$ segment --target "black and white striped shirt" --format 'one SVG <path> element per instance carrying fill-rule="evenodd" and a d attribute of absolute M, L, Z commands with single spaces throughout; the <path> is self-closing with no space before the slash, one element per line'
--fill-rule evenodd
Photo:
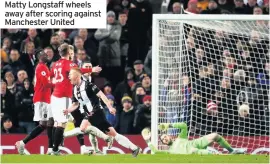
<path fill-rule="evenodd" d="M 95 112 L 96 110 L 103 109 L 103 108 L 101 105 L 100 99 L 97 95 L 97 94 L 100 90 L 96 85 L 88 81 L 86 81 L 82 80 L 80 86 L 74 86 L 73 89 L 73 95 L 72 102 L 79 102 L 80 106 L 79 109 L 81 113 L 86 113 Z"/>

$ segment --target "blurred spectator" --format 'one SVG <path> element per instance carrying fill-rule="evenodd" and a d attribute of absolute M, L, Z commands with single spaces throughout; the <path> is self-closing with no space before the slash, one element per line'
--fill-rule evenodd
<path fill-rule="evenodd" d="M 10 53 L 10 60 L 8 65 L 7 63 L 7 65 L 3 67 L 3 71 L 4 75 L 7 71 L 11 71 L 14 75 L 17 75 L 17 72 L 20 70 L 25 69 L 25 65 L 19 60 L 20 56 L 19 52 L 17 51 L 19 50 L 13 49 L 12 49 Z"/>
<path fill-rule="evenodd" d="M 44 51 L 47 55 L 48 56 L 48 60 L 47 64 L 48 68 L 51 68 L 53 66 L 54 62 L 55 62 L 60 59 L 60 55 L 54 55 L 54 53 L 51 47 L 46 47 L 44 50 Z"/>
<path fill-rule="evenodd" d="M 121 35 L 121 26 L 115 19 L 115 14 L 112 10 L 107 13 L 107 29 L 98 29 L 95 34 L 95 38 L 100 41 L 98 54 L 99 58 L 99 64 L 102 68 L 101 76 L 105 77 L 112 83 L 113 87 L 115 87 L 117 83 L 121 81 L 122 79 L 123 74 L 121 68 L 121 53 L 119 40 Z"/>
<path fill-rule="evenodd" d="M 2 134 L 10 134 L 23 133 L 23 131 L 19 128 L 14 127 L 13 122 L 11 118 L 12 117 L 6 116 L 5 116 L 1 119 L 2 125 L 0 126 L 2 126 L 1 130 Z"/>
<path fill-rule="evenodd" d="M 9 37 L 12 41 L 12 48 L 19 50 L 20 50 L 21 44 L 23 40 L 27 37 L 27 35 L 23 30 L 19 29 L 7 29 L 7 34 L 6 32 L 5 37 Z"/>
<path fill-rule="evenodd" d="M 143 129 L 147 127 L 151 128 L 151 96 L 149 95 L 145 95 L 143 99 L 143 104 L 137 106 L 137 111 L 136 111 L 133 125 L 136 130 L 136 133 L 139 134 L 140 134 Z"/>
<path fill-rule="evenodd" d="M 199 14 L 200 13 L 202 12 L 202 11 L 207 9 L 208 8 L 209 0 L 198 0 L 197 6 Z"/>
<path fill-rule="evenodd" d="M 122 10 L 123 13 L 128 14 L 128 13 L 130 6 L 130 0 L 121 0 L 121 5 L 120 3 Z M 121 13 L 121 11 L 119 14 L 119 18 Z"/>
<path fill-rule="evenodd" d="M 246 10 L 245 12 L 246 8 L 246 7 L 243 1 L 244 0 L 234 0 L 234 7 L 235 5 L 233 13 L 236 14 L 245 14 Z"/>
<path fill-rule="evenodd" d="M 140 80 L 142 84 L 143 88 L 144 88 L 147 95 L 151 95 L 151 77 L 147 74 L 142 74 L 140 78 Z"/>
<path fill-rule="evenodd" d="M 8 64 L 8 56 L 4 50 L 2 49 L 0 49 L 1 53 L 0 51 L 1 59 L 1 68 L 2 71 L 0 72 L 4 71 L 2 69 L 6 64 Z"/>
<path fill-rule="evenodd" d="M 144 62 L 144 69 L 147 74 L 151 75 L 152 73 L 152 46 L 149 51 L 148 52 L 148 53 Z"/>
<path fill-rule="evenodd" d="M 60 45 L 59 35 L 55 33 L 51 36 L 50 41 L 50 45 L 48 46 L 52 49 L 55 56 L 60 56 L 58 50 L 58 48 Z"/>
<path fill-rule="evenodd" d="M 116 116 L 110 113 L 108 107 L 107 109 L 107 105 L 104 109 L 106 117 L 109 123 L 114 127 L 115 127 L 116 123 Z M 110 103 L 113 107 L 115 107 L 114 102 L 115 100 L 113 95 L 109 94 L 106 95 L 106 96 L 108 99 Z"/>
<path fill-rule="evenodd" d="M 136 106 L 140 104 L 143 104 L 143 97 L 146 95 L 145 88 L 144 89 L 141 83 L 136 83 L 134 87 L 133 98 L 132 98 L 134 102 L 133 101 L 134 106 Z"/>
<path fill-rule="evenodd" d="M 35 52 L 35 47 L 34 42 L 30 41 L 26 43 L 25 46 L 23 53 L 21 54 L 20 61 L 25 65 L 25 69 L 28 75 L 29 75 L 29 79 L 32 79 L 34 75 L 34 68 L 37 62 L 37 60 Z"/>
<path fill-rule="evenodd" d="M 149 44 L 151 39 L 148 38 L 148 33 L 151 27 L 152 23 L 152 9 L 151 5 L 148 1 L 144 0 L 136 0 L 138 1 L 134 1 L 133 7 L 131 7 L 131 8 L 128 15 L 128 31 L 129 37 L 128 62 L 128 66 L 130 67 L 132 66 L 134 61 L 138 59 L 144 61 L 146 56 L 149 49 Z"/>
<path fill-rule="evenodd" d="M 135 71 L 135 82 L 141 81 L 140 80 L 141 75 L 146 73 L 144 70 L 144 66 L 142 61 L 140 60 L 136 60 L 133 65 L 133 67 Z"/>
<path fill-rule="evenodd" d="M 233 10 L 233 5 L 229 4 L 229 1 L 227 0 L 218 0 L 218 7 L 221 11 L 221 14 L 231 14 Z"/>
<path fill-rule="evenodd" d="M 255 6 L 253 9 L 253 15 L 262 15 L 263 13 L 263 9 L 261 7 Z"/>
<path fill-rule="evenodd" d="M 7 38 L 4 38 L 2 43 L 3 45 L 2 46 L 2 50 L 4 50 L 6 54 L 10 54 L 10 52 L 12 48 L 12 40 L 10 38 L 6 37 Z"/>
<path fill-rule="evenodd" d="M 28 29 L 28 37 L 24 40 L 22 42 L 20 48 L 20 52 L 24 52 L 26 43 L 30 42 L 30 41 L 34 43 L 35 46 L 33 46 L 37 49 L 38 49 L 42 47 L 40 38 L 37 36 L 37 30 L 35 29 Z"/>
<path fill-rule="evenodd" d="M 88 33 L 87 29 L 79 29 L 78 31 L 78 35 L 82 40 L 83 42 L 79 44 L 82 44 L 83 45 L 83 49 L 85 49 L 87 56 L 89 56 L 91 60 L 91 62 L 93 65 L 97 65 L 98 63 L 97 51 L 98 51 L 96 43 L 95 43 L 91 37 L 89 37 L 89 33 Z M 82 49 L 81 47 L 80 49 Z M 75 50 L 76 52 L 76 49 Z"/>
<path fill-rule="evenodd" d="M 12 117 L 13 118 L 17 118 L 17 113 L 14 102 L 15 102 L 15 96 L 12 94 L 10 92 L 7 88 L 7 84 L 6 80 L 2 80 L 1 83 L 1 113 L 4 113 L 4 115 L 8 115 Z"/>
<path fill-rule="evenodd" d="M 172 15 L 173 14 L 182 14 L 182 4 L 178 2 L 175 2 L 173 5 Z"/>
<path fill-rule="evenodd" d="M 125 73 L 124 80 L 117 85 L 114 92 L 115 97 L 116 101 L 115 99 L 117 105 L 121 105 L 121 99 L 126 93 L 128 96 L 132 96 L 132 94 L 131 89 L 135 83 L 134 78 L 135 80 L 135 75 L 133 69 L 129 68 L 128 67 L 125 71 Z"/>
<path fill-rule="evenodd" d="M 253 14 L 253 11 L 254 7 L 258 6 L 257 1 L 255 0 L 248 0 L 247 4 L 246 5 L 246 14 Z"/>
<path fill-rule="evenodd" d="M 28 134 L 30 133 L 35 126 L 35 124 L 33 121 L 34 112 L 33 105 L 33 100 L 32 102 L 34 92 L 34 88 L 33 86 L 27 78 L 26 78 L 23 83 L 24 83 L 24 87 L 23 87 L 22 91 L 17 92 L 15 99 L 15 104 L 18 111 L 19 126 L 24 128 Z"/>
<path fill-rule="evenodd" d="M 15 78 L 12 72 L 9 71 L 5 73 L 4 79 L 6 80 L 7 84 L 7 88 L 10 92 L 11 94 L 15 95 L 15 93 L 19 91 L 21 89 L 23 89 L 21 87 L 17 86 L 15 82 Z"/>
<path fill-rule="evenodd" d="M 192 13 L 197 14 L 199 13 L 197 5 L 198 1 L 199 0 L 189 0 L 188 2 L 188 6 L 186 10 L 187 11 Z"/>
<path fill-rule="evenodd" d="M 87 57 L 86 53 L 84 49 L 80 49 L 78 50 L 77 51 L 75 57 L 74 63 L 75 63 L 81 68 L 83 65 L 83 63 L 89 60 L 88 55 Z"/>
<path fill-rule="evenodd" d="M 67 43 L 69 43 L 69 40 L 67 39 L 67 35 L 65 31 L 60 30 L 56 33 L 59 35 L 59 40 L 60 44 Z"/>
<path fill-rule="evenodd" d="M 86 73 L 82 76 L 86 79 L 84 80 L 88 80 L 88 81 L 93 83 L 94 81 L 92 78 L 92 73 Z M 92 68 L 92 63 L 89 61 L 85 61 L 83 64 L 82 68 Z"/>
<path fill-rule="evenodd" d="M 215 0 L 210 0 L 208 4 L 208 5 L 207 9 L 202 11 L 201 14 L 221 14 L 221 12 L 218 6 L 217 2 L 213 1 Z"/>
<path fill-rule="evenodd" d="M 122 12 L 120 12 L 119 15 L 119 22 L 122 27 L 120 41 L 121 57 L 121 66 L 123 70 L 125 69 L 127 62 L 128 47 L 129 45 L 128 32 L 127 15 L 126 13 Z"/>
<path fill-rule="evenodd" d="M 106 81 L 103 87 L 103 91 L 105 95 L 113 94 L 112 93 L 112 87 L 111 83 L 107 81 L 107 83 Z"/>
<path fill-rule="evenodd" d="M 118 118 L 115 126 L 117 130 L 120 134 L 134 134 L 134 130 L 133 125 L 134 119 L 136 108 L 132 105 L 132 101 L 131 97 L 127 96 L 124 96 L 122 99 L 122 105 L 123 105 L 121 113 L 116 116 L 120 117 Z"/>
<path fill-rule="evenodd" d="M 19 70 L 17 74 L 17 80 L 16 84 L 21 87 L 24 87 L 24 85 L 23 81 L 27 78 L 28 78 L 28 75 L 26 71 L 24 70 Z"/>

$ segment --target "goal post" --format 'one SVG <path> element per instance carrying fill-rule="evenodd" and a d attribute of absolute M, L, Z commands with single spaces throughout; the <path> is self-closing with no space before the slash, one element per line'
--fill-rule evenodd
<path fill-rule="evenodd" d="M 159 136 L 165 133 L 171 136 L 175 136 L 179 133 L 179 129 L 169 129 L 165 132 L 158 131 L 158 124 L 163 123 L 186 122 L 189 130 L 188 132 L 189 138 L 199 137 L 208 134 L 212 132 L 216 132 L 227 138 L 234 148 L 246 148 L 251 152 L 257 148 L 268 148 L 268 149 L 263 151 L 269 151 L 269 97 L 270 93 L 269 88 L 270 64 L 269 37 L 270 19 L 268 15 L 219 15 L 153 14 L 152 55 L 152 104 L 151 127 L 151 142 L 159 149 L 168 149 L 159 140 Z"/>

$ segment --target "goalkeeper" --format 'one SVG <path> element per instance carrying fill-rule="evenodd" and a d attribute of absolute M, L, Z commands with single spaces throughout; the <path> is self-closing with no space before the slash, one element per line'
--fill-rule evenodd
<path fill-rule="evenodd" d="M 215 142 L 219 144 L 222 147 L 226 149 L 232 154 L 243 154 L 246 152 L 238 150 L 234 150 L 230 145 L 223 137 L 216 133 L 212 133 L 203 137 L 196 139 L 192 140 L 188 140 L 187 131 L 187 127 L 186 123 L 163 123 L 159 125 L 159 129 L 163 131 L 167 130 L 169 128 L 179 128 L 181 131 L 177 138 L 174 140 L 168 135 L 164 134 L 160 136 L 160 139 L 162 143 L 169 146 L 169 150 L 166 151 L 162 150 L 157 150 L 150 141 L 150 130 L 146 128 L 142 131 L 142 135 L 152 152 L 156 154 L 163 154 L 167 153 L 172 154 L 213 154 L 206 149 L 206 148 Z"/>

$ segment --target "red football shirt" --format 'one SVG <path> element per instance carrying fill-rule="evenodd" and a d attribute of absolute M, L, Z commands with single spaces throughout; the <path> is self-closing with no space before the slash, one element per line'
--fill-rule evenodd
<path fill-rule="evenodd" d="M 34 91 L 35 89 L 33 100 L 34 104 L 36 102 L 45 102 L 49 104 L 50 102 L 51 92 L 52 84 L 50 80 L 50 72 L 46 64 L 42 63 L 39 63 L 36 68 L 35 73 L 35 84 Z"/>
<path fill-rule="evenodd" d="M 53 66 L 51 71 L 52 77 L 53 78 L 55 78 L 55 81 L 53 93 L 52 95 L 59 98 L 66 97 L 72 98 L 72 91 L 73 87 L 68 77 L 70 69 L 73 67 L 78 66 L 71 61 L 66 59 L 59 59 Z"/>

